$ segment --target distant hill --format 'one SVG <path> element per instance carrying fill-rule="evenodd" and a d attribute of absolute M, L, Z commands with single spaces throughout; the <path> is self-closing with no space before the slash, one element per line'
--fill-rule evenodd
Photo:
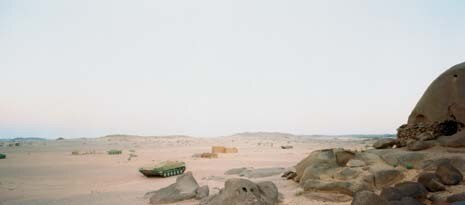
<path fill-rule="evenodd" d="M 0 139 L 0 141 L 44 141 L 48 140 L 44 138 L 39 138 L 32 137 L 28 138 L 10 138 Z"/>
<path fill-rule="evenodd" d="M 154 138 L 191 138 L 190 136 L 182 135 L 176 135 L 158 136 L 142 136 L 136 135 L 118 134 L 114 134 L 110 135 L 107 135 L 99 138 L 102 139 L 137 139 Z"/>
<path fill-rule="evenodd" d="M 296 137 L 296 135 L 288 133 L 274 132 L 242 132 L 244 133 L 240 133 L 234 134 L 228 137 L 283 137 L 281 138 L 290 137 Z"/>
<path fill-rule="evenodd" d="M 237 133 L 227 137 L 255 137 L 264 138 L 268 137 L 289 138 L 293 137 L 312 138 L 330 138 L 334 137 L 351 138 L 367 139 L 380 138 L 394 138 L 397 136 L 394 134 L 358 134 L 336 135 L 297 135 L 288 133 L 274 132 L 245 132 L 241 133 Z"/>

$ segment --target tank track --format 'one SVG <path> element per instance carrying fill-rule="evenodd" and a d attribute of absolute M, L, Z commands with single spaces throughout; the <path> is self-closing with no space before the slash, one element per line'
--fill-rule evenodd
<path fill-rule="evenodd" d="M 161 175 L 163 177 L 168 177 L 182 174 L 183 172 L 184 174 L 185 168 L 186 167 L 179 167 L 181 168 L 177 168 L 169 170 L 164 171 Z"/>

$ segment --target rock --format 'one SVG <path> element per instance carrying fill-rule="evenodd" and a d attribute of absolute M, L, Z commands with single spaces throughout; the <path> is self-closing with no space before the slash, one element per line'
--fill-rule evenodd
<path fill-rule="evenodd" d="M 209 189 L 208 185 L 205 185 L 200 187 L 196 190 L 196 194 L 195 198 L 198 200 L 204 199 L 205 198 L 209 196 Z"/>
<path fill-rule="evenodd" d="M 440 165 L 439 165 L 436 171 L 436 174 L 442 183 L 446 185 L 456 185 L 460 183 L 463 179 L 463 176 L 460 171 L 449 163 L 444 163 Z"/>
<path fill-rule="evenodd" d="M 357 192 L 365 190 L 370 190 L 371 192 L 371 188 L 368 184 L 360 182 L 350 181 L 333 181 L 313 180 L 309 179 L 302 184 L 302 188 L 306 191 L 319 191 L 337 193 L 344 194 L 352 196 Z"/>
<path fill-rule="evenodd" d="M 206 199 L 201 201 L 200 205 L 273 205 L 278 203 L 278 190 L 276 186 L 271 182 L 261 182 L 256 184 L 249 180 L 245 179 L 239 179 L 230 179 L 225 182 L 225 187 L 221 190 L 219 194 L 210 197 Z"/>
<path fill-rule="evenodd" d="M 425 158 L 425 154 L 424 153 L 408 151 L 394 150 L 389 150 L 390 152 L 381 153 L 381 157 L 385 162 L 394 167 L 402 165 L 405 166 L 409 164 L 414 165 L 415 165 L 420 162 Z"/>
<path fill-rule="evenodd" d="M 422 141 L 434 140 L 435 138 L 435 136 L 430 132 L 425 132 L 423 133 L 422 133 L 416 136 L 416 139 Z"/>
<path fill-rule="evenodd" d="M 434 200 L 436 201 L 432 201 L 431 204 L 432 205 L 450 205 L 450 204 L 443 200 Z"/>
<path fill-rule="evenodd" d="M 420 201 L 424 201 L 427 197 L 428 192 L 425 187 L 421 184 L 416 182 L 410 182 L 406 181 L 408 182 L 403 182 L 395 185 L 396 190 L 397 189 L 405 196 L 411 197 L 416 199 Z"/>
<path fill-rule="evenodd" d="M 425 92 L 409 116 L 407 124 L 399 127 L 397 135 L 400 145 L 405 146 L 408 139 L 416 139 L 419 134 L 426 132 L 432 132 L 433 136 L 450 136 L 458 132 L 464 127 L 465 117 L 465 87 L 463 86 L 465 79 L 465 63 L 461 63 L 450 68 L 433 81 Z M 460 140 L 460 144 L 464 144 L 464 142 Z"/>
<path fill-rule="evenodd" d="M 351 204 L 352 205 L 388 205 L 388 202 L 380 197 L 374 193 L 370 191 L 361 191 L 356 193 Z"/>
<path fill-rule="evenodd" d="M 402 205 L 424 205 L 423 203 L 411 197 L 403 197 L 400 201 Z"/>
<path fill-rule="evenodd" d="M 446 201 L 449 203 L 452 203 L 461 201 L 465 201 L 465 192 L 461 193 L 459 193 L 451 195 L 452 196 L 447 197 Z"/>
<path fill-rule="evenodd" d="M 282 177 L 288 180 L 294 179 L 297 175 L 295 171 L 291 170 L 288 170 L 284 172 L 281 177 Z"/>
<path fill-rule="evenodd" d="M 343 194 L 332 193 L 318 192 L 305 192 L 303 196 L 313 201 L 330 202 L 351 202 L 353 197 Z"/>
<path fill-rule="evenodd" d="M 400 201 L 404 196 L 397 188 L 391 187 L 383 187 L 380 194 L 380 197 L 388 201 Z"/>
<path fill-rule="evenodd" d="M 333 151 L 335 152 L 336 161 L 339 166 L 345 166 L 350 159 L 354 158 L 355 154 L 354 152 L 347 150 L 337 150 Z"/>
<path fill-rule="evenodd" d="M 414 142 L 407 144 L 407 149 L 411 151 L 415 151 L 424 150 L 432 147 L 433 145 L 434 147 L 434 144 L 430 142 L 420 141 L 414 141 Z"/>
<path fill-rule="evenodd" d="M 281 174 L 285 169 L 286 168 L 278 167 L 274 167 L 272 168 L 265 168 L 255 169 L 249 172 L 250 171 L 246 171 L 244 175 L 245 177 L 250 178 L 260 178 L 273 176 Z"/>
<path fill-rule="evenodd" d="M 291 149 L 294 147 L 290 145 L 284 145 L 280 147 L 283 149 Z"/>
<path fill-rule="evenodd" d="M 463 130 L 451 136 L 442 136 L 438 138 L 439 143 L 443 146 L 450 147 L 465 147 L 465 130 Z"/>
<path fill-rule="evenodd" d="M 445 190 L 445 186 L 443 185 L 435 173 L 421 173 L 419 176 L 417 181 L 423 185 L 428 191 L 432 192 L 443 191 Z"/>
<path fill-rule="evenodd" d="M 440 158 L 428 160 L 423 161 L 422 164 L 421 168 L 427 171 L 436 171 L 439 165 L 443 164 L 444 163 L 448 163 L 460 170 L 461 172 L 465 172 L 465 159 L 461 157 L 457 156 L 454 157 Z"/>
<path fill-rule="evenodd" d="M 348 161 L 346 165 L 348 167 L 353 167 L 351 168 L 358 167 L 362 167 L 366 166 L 365 162 L 364 162 L 360 160 L 352 159 Z"/>
<path fill-rule="evenodd" d="M 224 176 L 206 176 L 208 177 L 203 177 L 202 180 L 213 181 L 223 182 L 227 180 L 226 179 Z"/>
<path fill-rule="evenodd" d="M 187 172 L 177 177 L 176 183 L 172 184 L 167 187 L 145 194 L 150 196 L 150 204 L 160 204 L 173 203 L 189 199 L 195 198 L 197 194 L 197 190 L 199 186 L 192 174 L 192 172 Z"/>
<path fill-rule="evenodd" d="M 403 175 L 399 170 L 395 169 L 381 169 L 379 170 L 373 170 L 372 172 L 374 176 L 374 180 L 375 184 L 376 187 L 380 188 L 384 186 L 392 184 L 402 179 L 403 177 Z"/>
<path fill-rule="evenodd" d="M 235 168 L 227 170 L 224 174 L 227 175 L 238 175 L 244 172 L 249 169 L 252 169 L 250 168 L 243 167 L 241 168 Z"/>
<path fill-rule="evenodd" d="M 354 179 L 360 175 L 361 174 L 359 170 L 353 168 L 345 167 L 339 172 L 335 174 L 335 178 L 337 179 L 344 180 Z"/>
<path fill-rule="evenodd" d="M 373 147 L 376 149 L 378 149 L 393 148 L 391 147 L 397 144 L 397 140 L 392 138 L 384 138 L 377 140 L 373 145 Z"/>
<path fill-rule="evenodd" d="M 238 168 L 227 170 L 225 173 L 225 175 L 237 175 L 249 178 L 260 178 L 272 176 L 281 174 L 282 173 L 286 170 L 285 169 L 280 167 L 275 167 L 273 168 L 262 168 L 258 169 L 250 168 Z"/>
<path fill-rule="evenodd" d="M 278 202 L 279 200 L 279 194 L 277 186 L 272 182 L 270 181 L 263 181 L 265 182 L 261 182 L 257 183 L 258 186 L 264 202 L 266 203 L 264 204 L 274 204 Z"/>
<path fill-rule="evenodd" d="M 297 164 L 295 167 L 297 176 L 296 176 L 295 180 L 302 183 L 309 179 L 320 179 L 320 176 L 327 173 L 327 171 L 337 168 L 339 166 L 336 161 L 334 152 L 330 149 L 326 150 L 318 150 L 313 152 L 308 156 Z"/>
<path fill-rule="evenodd" d="M 428 88 L 423 95 L 410 115 L 408 121 L 409 124 L 415 124 L 423 122 L 440 122 L 451 119 L 455 119 L 460 122 L 465 122 L 465 87 L 463 86 L 465 83 L 465 62 L 454 66 L 439 76 Z"/>

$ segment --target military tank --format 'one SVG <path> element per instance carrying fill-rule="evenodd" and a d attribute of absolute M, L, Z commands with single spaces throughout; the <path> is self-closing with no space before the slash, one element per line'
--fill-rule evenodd
<path fill-rule="evenodd" d="M 138 169 L 140 173 L 147 177 L 168 177 L 177 175 L 182 174 L 185 170 L 185 163 L 180 161 L 163 161 L 153 166 L 149 166 Z"/>

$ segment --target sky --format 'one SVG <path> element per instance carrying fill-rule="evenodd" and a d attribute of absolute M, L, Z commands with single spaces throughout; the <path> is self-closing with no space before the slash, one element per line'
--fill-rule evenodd
<path fill-rule="evenodd" d="M 271 0 L 197 1 L 117 1 L 111 0 L 45 1 L 0 0 L 0 138 L 25 137 L 65 138 L 102 136 L 107 134 L 164 135 L 180 134 L 204 137 L 229 135 L 237 132 L 272 131 L 300 134 L 362 134 L 395 133 L 397 128 L 406 121 L 409 114 L 429 84 L 446 69 L 465 60 L 465 1 L 404 1 L 336 1 L 275 1 Z"/>

